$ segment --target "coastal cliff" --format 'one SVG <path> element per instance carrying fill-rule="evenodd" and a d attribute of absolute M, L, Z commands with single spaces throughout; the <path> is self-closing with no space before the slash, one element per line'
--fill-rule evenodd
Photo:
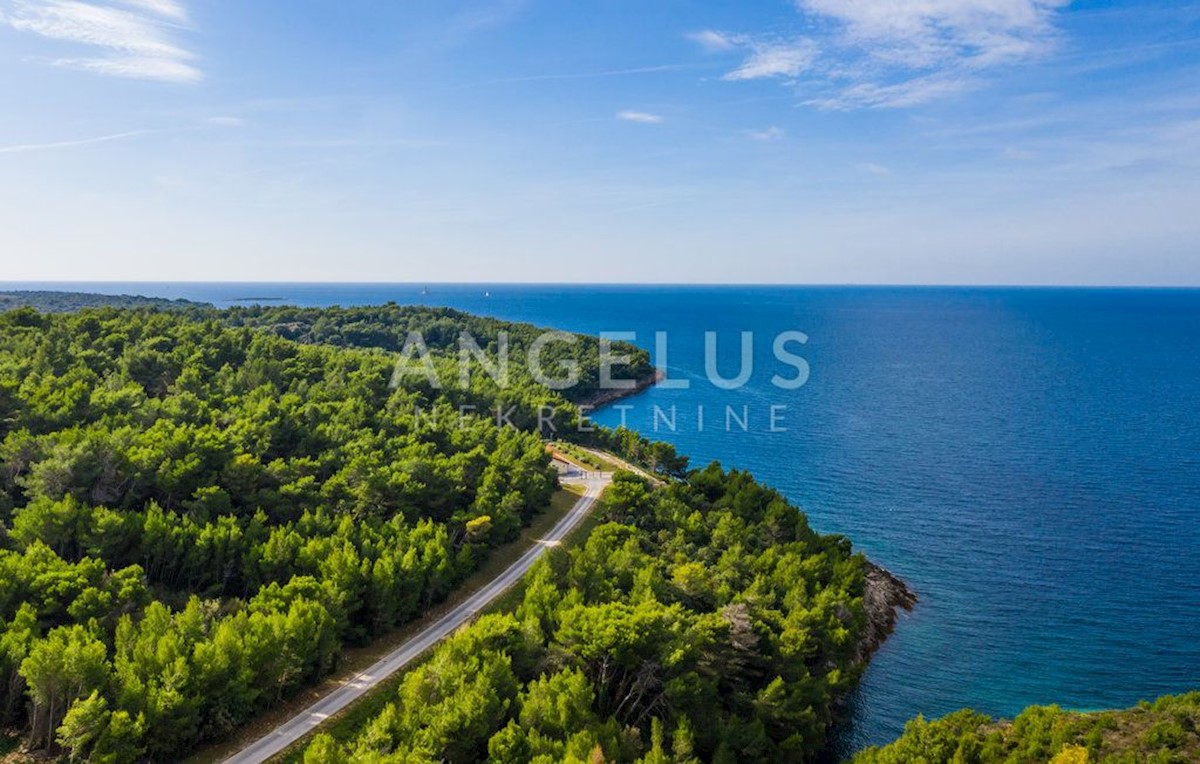
<path fill-rule="evenodd" d="M 883 567 L 866 560 L 864 564 L 865 572 L 864 607 L 866 625 L 855 656 L 855 662 L 864 667 L 871 657 L 882 645 L 895 628 L 901 610 L 911 611 L 918 601 L 916 594 L 898 577 Z"/>

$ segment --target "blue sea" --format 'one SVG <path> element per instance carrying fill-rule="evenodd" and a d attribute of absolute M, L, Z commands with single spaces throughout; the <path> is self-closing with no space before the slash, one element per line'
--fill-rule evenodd
<path fill-rule="evenodd" d="M 854 697 L 839 743 L 841 753 L 892 739 L 914 715 L 936 716 L 967 706 L 995 715 L 1012 715 L 1028 704 L 1056 703 L 1078 709 L 1122 707 L 1156 696 L 1200 687 L 1200 290 L 958 288 L 521 286 L 509 285 L 108 284 L 70 284 L 71 289 L 193 298 L 225 306 L 240 298 L 276 297 L 299 305 L 368 304 L 389 301 L 439 305 L 581 332 L 636 331 L 637 342 L 653 351 L 656 332 L 667 332 L 669 377 L 691 382 L 690 389 L 654 389 L 595 415 L 602 424 L 627 423 L 648 435 L 673 442 L 699 466 L 713 460 L 751 471 L 803 508 L 816 530 L 848 535 L 858 548 L 908 581 L 922 599 L 873 661 Z M 729 378 L 737 373 L 739 333 L 753 331 L 755 369 L 745 388 L 727 392 L 706 381 L 703 332 L 717 331 L 719 371 Z M 778 332 L 803 331 L 808 343 L 787 346 L 808 363 L 809 381 L 797 390 L 772 385 L 772 375 L 793 376 L 796 369 L 775 360 L 770 343 Z M 704 406 L 705 426 L 699 429 L 697 409 Z M 726 428 L 727 405 L 736 416 Z"/>

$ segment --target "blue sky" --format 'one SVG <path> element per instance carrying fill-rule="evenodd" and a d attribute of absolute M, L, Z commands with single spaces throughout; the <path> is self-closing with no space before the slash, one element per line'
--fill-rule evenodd
<path fill-rule="evenodd" d="M 769 2 L 479 0 L 475 2 L 311 0 L 0 0 L 0 279 L 880 283 L 1130 284 L 1200 285 L 1200 3 L 1039 0 L 804 0 Z"/>

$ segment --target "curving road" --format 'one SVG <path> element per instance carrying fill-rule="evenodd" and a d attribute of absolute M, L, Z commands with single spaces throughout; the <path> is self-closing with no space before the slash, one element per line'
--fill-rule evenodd
<path fill-rule="evenodd" d="M 389 676 L 404 667 L 431 647 L 469 621 L 481 610 L 520 579 L 547 548 L 558 544 L 589 512 L 595 500 L 610 481 L 611 475 L 599 473 L 584 473 L 580 478 L 564 477 L 563 482 L 585 485 L 586 490 L 565 517 L 556 524 L 550 532 L 498 576 L 432 624 L 372 665 L 270 732 L 226 759 L 223 764 L 257 764 L 265 762 L 308 734 L 329 718 L 369 691 Z"/>

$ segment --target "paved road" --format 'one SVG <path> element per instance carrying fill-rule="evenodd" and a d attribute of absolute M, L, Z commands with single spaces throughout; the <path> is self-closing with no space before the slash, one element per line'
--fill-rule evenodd
<path fill-rule="evenodd" d="M 603 461 L 607 461 L 614 464 L 620 468 L 637 474 L 657 485 L 663 485 L 663 479 L 638 466 L 634 465 L 610 452 L 604 452 L 596 449 L 580 446 L 584 451 L 589 453 Z"/>
<path fill-rule="evenodd" d="M 472 619 L 478 612 L 519 580 L 548 547 L 557 545 L 580 521 L 590 510 L 595 500 L 610 481 L 609 474 L 587 473 L 588 477 L 579 481 L 563 480 L 585 485 L 586 491 L 569 512 L 551 531 L 501 574 L 432 624 L 374 664 L 272 731 L 225 760 L 224 764 L 258 764 L 266 761 L 309 733 L 329 718 L 422 654 L 432 646 Z"/>

